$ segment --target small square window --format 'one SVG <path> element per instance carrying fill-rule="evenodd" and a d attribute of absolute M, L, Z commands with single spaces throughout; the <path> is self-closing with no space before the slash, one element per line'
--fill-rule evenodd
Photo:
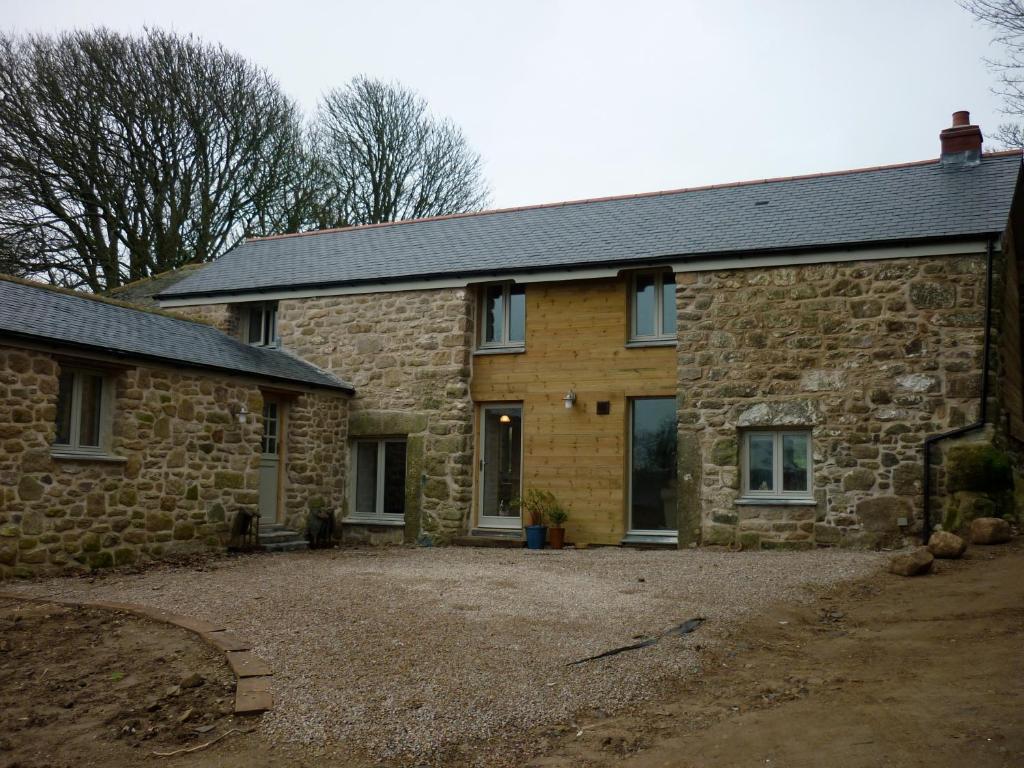
<path fill-rule="evenodd" d="M 811 433 L 807 430 L 750 430 L 743 433 L 741 465 L 744 497 L 755 498 L 812 498 L 812 468 Z"/>
<path fill-rule="evenodd" d="M 109 417 L 105 403 L 106 390 L 108 386 L 102 373 L 81 369 L 63 368 L 58 380 L 56 427 L 54 446 L 61 449 L 100 453 L 106 432 L 106 421 Z"/>
<path fill-rule="evenodd" d="M 511 283 L 486 285 L 481 292 L 479 346 L 482 348 L 523 347 L 525 343 L 525 316 L 526 312 L 525 287 Z"/>
<path fill-rule="evenodd" d="M 642 272 L 634 275 L 631 282 L 630 309 L 630 333 L 629 338 L 631 342 L 675 341 L 677 328 L 674 273 L 660 271 L 658 272 Z"/>
<path fill-rule="evenodd" d="M 244 318 L 245 340 L 249 345 L 266 346 L 277 346 L 278 340 L 276 322 L 278 302 L 260 302 L 246 305 Z"/>

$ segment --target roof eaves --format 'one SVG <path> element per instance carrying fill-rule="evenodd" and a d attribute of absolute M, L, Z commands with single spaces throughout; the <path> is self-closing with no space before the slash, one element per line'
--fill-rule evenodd
<path fill-rule="evenodd" d="M 353 386 L 318 368 L 299 358 L 295 358 L 324 377 L 328 381 L 317 381 L 266 373 L 240 370 L 235 368 L 159 355 L 124 350 L 97 344 L 90 344 L 56 338 L 40 334 L 32 334 L 0 329 L 0 338 L 7 337 L 45 344 L 55 347 L 89 351 L 126 359 L 150 361 L 203 370 L 215 370 L 239 376 L 244 376 L 309 387 L 340 390 L 352 395 L 355 391 Z"/>

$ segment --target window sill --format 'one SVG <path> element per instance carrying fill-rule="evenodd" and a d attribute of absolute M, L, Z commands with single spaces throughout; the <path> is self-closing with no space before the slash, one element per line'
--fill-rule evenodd
<path fill-rule="evenodd" d="M 496 347 L 484 347 L 478 348 L 473 352 L 474 356 L 479 355 L 492 355 L 515 354 L 521 354 L 526 352 L 525 344 L 518 346 Z"/>
<path fill-rule="evenodd" d="M 404 527 L 405 523 L 404 519 L 363 518 L 347 517 L 340 522 L 344 525 L 366 525 L 379 526 Z"/>
<path fill-rule="evenodd" d="M 664 339 L 638 340 L 628 341 L 625 345 L 626 348 L 670 347 L 677 347 L 677 340 L 674 338 L 668 338 Z"/>
<path fill-rule="evenodd" d="M 51 458 L 58 460 L 79 461 L 90 461 L 112 463 L 126 463 L 128 458 L 105 453 L 68 450 L 51 450 Z"/>
<path fill-rule="evenodd" d="M 741 497 L 735 501 L 735 505 L 748 506 L 817 506 L 818 502 L 812 498 L 790 498 L 768 497 L 761 498 L 755 497 Z"/>

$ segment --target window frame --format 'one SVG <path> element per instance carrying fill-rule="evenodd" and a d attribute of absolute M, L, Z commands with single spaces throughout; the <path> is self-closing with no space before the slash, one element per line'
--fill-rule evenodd
<path fill-rule="evenodd" d="M 509 350 L 520 351 L 525 350 L 526 342 L 526 286 L 512 281 L 484 283 L 480 287 L 477 305 L 479 321 L 479 327 L 477 335 L 477 350 Z M 486 304 L 488 290 L 500 286 L 502 289 L 502 301 L 503 305 L 502 324 L 502 336 L 500 340 L 490 342 L 486 341 Z M 509 334 L 511 314 L 511 303 L 510 298 L 513 287 L 521 289 L 524 298 L 523 305 L 523 340 L 509 341 Z"/>
<path fill-rule="evenodd" d="M 253 346 L 274 347 L 279 346 L 279 340 L 277 329 L 278 301 L 273 301 L 246 303 L 243 323 L 244 337 L 245 343 Z M 256 340 L 252 339 L 250 334 L 253 313 L 260 313 L 260 338 Z"/>
<path fill-rule="evenodd" d="M 351 440 L 350 447 L 349 476 L 351 480 L 348 496 L 349 500 L 348 515 L 342 522 L 382 525 L 405 525 L 405 508 L 400 516 L 383 512 L 384 498 L 386 445 L 390 443 L 399 443 L 405 446 L 405 463 L 403 467 L 403 495 L 406 487 L 406 475 L 408 468 L 408 438 L 403 436 L 391 437 L 358 437 Z M 356 509 L 358 477 L 358 447 L 360 443 L 375 443 L 377 447 L 376 462 L 375 495 L 374 514 L 360 512 Z"/>
<path fill-rule="evenodd" d="M 661 269 L 635 271 L 630 274 L 628 305 L 629 320 L 628 325 L 628 343 L 632 345 L 665 345 L 677 342 L 677 330 L 670 332 L 664 332 L 664 287 L 666 283 L 666 278 L 671 278 L 671 283 L 675 285 L 675 275 L 673 271 Z M 638 279 L 643 277 L 652 277 L 654 281 L 654 333 L 650 335 L 638 335 L 637 330 L 637 315 L 636 288 Z"/>
<path fill-rule="evenodd" d="M 809 501 L 814 499 L 813 433 L 811 429 L 791 428 L 772 429 L 764 428 L 742 430 L 740 463 L 742 500 L 773 501 Z M 783 455 L 782 448 L 784 437 L 793 435 L 803 436 L 807 438 L 807 489 L 803 491 L 787 491 L 783 489 Z M 764 491 L 751 489 L 749 485 L 749 445 L 751 435 L 766 435 L 773 436 L 772 447 L 772 473 L 773 489 Z"/>
<path fill-rule="evenodd" d="M 55 432 L 51 450 L 54 454 L 64 455 L 107 456 L 109 447 L 111 431 L 112 404 L 110 400 L 112 389 L 110 377 L 105 371 L 92 368 L 77 366 L 62 366 L 58 376 L 58 382 L 61 375 L 72 374 L 71 405 L 69 416 L 68 442 L 59 442 L 59 436 L 56 432 L 56 416 L 54 420 Z M 81 428 L 83 380 L 86 376 L 97 377 L 100 383 L 98 399 L 99 411 L 97 419 L 97 445 L 81 445 Z M 59 389 L 56 403 L 58 414 L 60 409 Z"/>

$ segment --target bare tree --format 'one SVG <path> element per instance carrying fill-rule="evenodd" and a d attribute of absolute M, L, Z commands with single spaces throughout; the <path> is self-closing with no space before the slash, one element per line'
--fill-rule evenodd
<path fill-rule="evenodd" d="M 0 258 L 11 271 L 44 276 L 54 283 L 98 291 L 188 263 L 212 260 L 247 234 L 293 231 L 319 223 L 306 202 L 311 199 L 304 164 L 304 134 L 298 110 L 266 72 L 222 48 L 166 32 L 150 30 L 139 36 L 126 36 L 105 29 L 67 33 L 57 37 L 0 35 Z"/>
<path fill-rule="evenodd" d="M 326 174 L 328 187 L 322 200 L 329 219 L 350 224 L 368 224 L 478 210 L 485 206 L 490 195 L 482 174 L 482 159 L 468 144 L 460 129 L 448 120 L 433 118 L 424 99 L 404 86 L 356 76 L 346 87 L 328 92 L 320 102 L 314 126 L 314 148 Z"/>
<path fill-rule="evenodd" d="M 1004 58 L 996 60 L 986 60 L 990 67 L 997 72 L 999 83 L 995 90 L 1004 100 L 1004 113 L 1011 117 L 1024 118 L 1024 3 L 1020 0 L 961 0 L 960 5 L 978 20 L 994 30 L 993 42 L 1002 47 Z M 1000 125 L 994 139 L 1008 148 L 1024 148 L 1024 128 L 1018 123 L 1007 123 Z"/>

